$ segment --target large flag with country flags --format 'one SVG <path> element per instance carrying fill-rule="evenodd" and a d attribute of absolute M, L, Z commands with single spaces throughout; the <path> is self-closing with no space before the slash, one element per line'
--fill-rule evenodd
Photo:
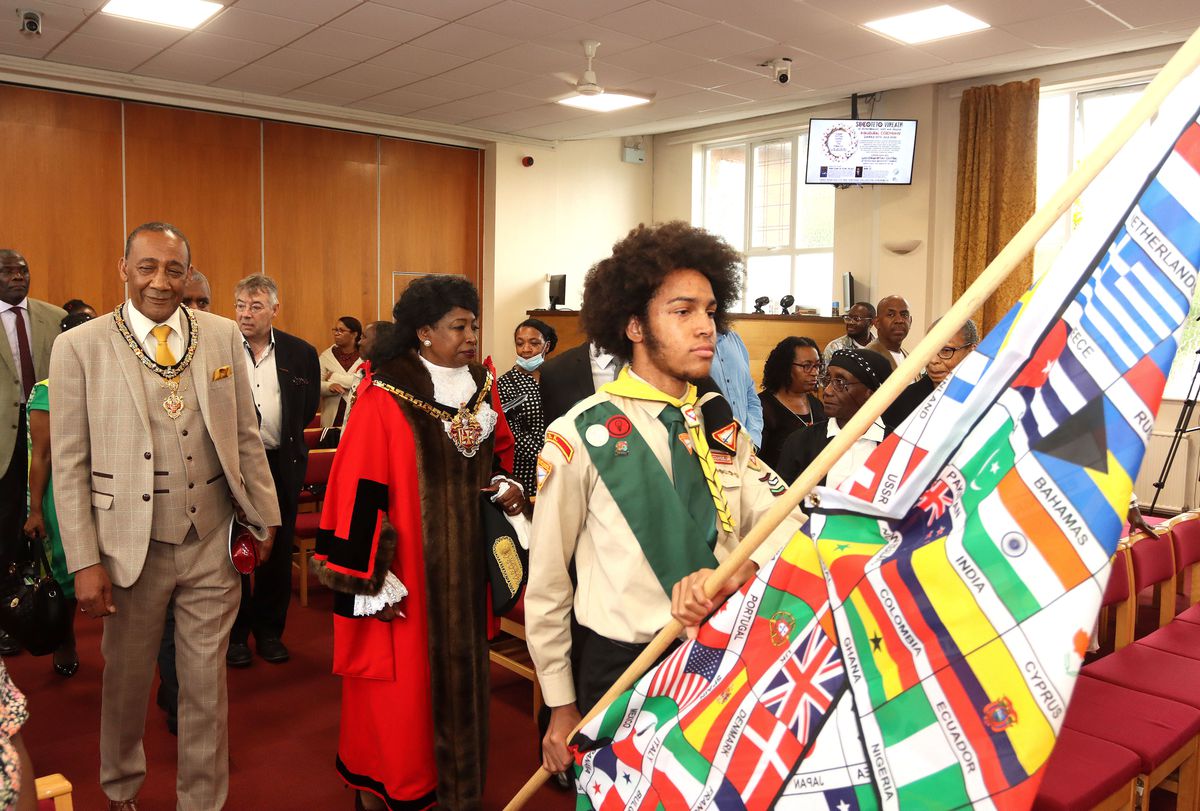
<path fill-rule="evenodd" d="M 1131 492 L 1194 290 L 1200 255 L 1200 78 L 1197 73 L 1172 94 L 1153 126 L 1139 134 L 1096 181 L 1110 210 L 1089 213 L 1089 219 L 1058 260 L 945 383 L 837 491 L 817 488 L 806 528 L 701 627 L 698 637 L 681 645 L 582 730 L 576 764 L 579 806 L 603 809 L 724 809 L 1028 808 L 1064 716 L 1100 602 Z"/>

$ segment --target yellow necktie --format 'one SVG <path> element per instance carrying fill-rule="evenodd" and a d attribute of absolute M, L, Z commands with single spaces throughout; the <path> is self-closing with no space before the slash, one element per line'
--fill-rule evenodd
<path fill-rule="evenodd" d="M 151 332 L 157 341 L 157 345 L 155 351 L 155 360 L 157 364 L 168 366 L 174 365 L 177 361 L 168 344 L 167 339 L 171 331 L 171 327 L 167 325 L 163 324 L 154 327 Z"/>
<path fill-rule="evenodd" d="M 628 366 L 620 371 L 615 381 L 605 385 L 602 390 L 611 394 L 636 399 L 663 402 L 680 409 L 711 495 L 722 527 L 727 532 L 735 532 L 735 523 L 724 494 L 724 489 L 718 476 L 711 452 L 694 408 L 698 398 L 696 387 L 689 383 L 682 399 L 671 397 L 631 374 Z"/>

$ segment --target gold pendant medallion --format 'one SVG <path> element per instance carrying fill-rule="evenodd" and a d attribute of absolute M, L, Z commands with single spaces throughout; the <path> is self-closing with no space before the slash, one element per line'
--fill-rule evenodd
<path fill-rule="evenodd" d="M 184 411 L 185 405 L 183 398 L 178 394 L 179 384 L 177 380 L 172 379 L 168 381 L 164 381 L 164 384 L 170 391 L 169 395 L 163 400 L 162 405 L 163 409 L 172 420 L 178 419 Z"/>
<path fill-rule="evenodd" d="M 463 405 L 450 422 L 449 435 L 459 452 L 468 458 L 472 457 L 477 453 L 483 434 L 482 427 L 477 417 Z"/>

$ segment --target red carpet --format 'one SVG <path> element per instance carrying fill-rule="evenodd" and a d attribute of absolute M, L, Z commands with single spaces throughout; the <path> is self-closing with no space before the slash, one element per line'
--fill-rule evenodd
<path fill-rule="evenodd" d="M 353 798 L 333 770 L 337 739 L 340 683 L 331 673 L 331 594 L 319 586 L 310 590 L 310 605 L 303 609 L 294 597 L 285 638 L 293 658 L 285 665 L 270 665 L 257 658 L 251 668 L 229 672 L 231 778 L 227 808 L 231 811 L 270 811 L 288 809 L 332 811 L 353 809 Z M 73 784 L 76 810 L 105 809 L 105 798 L 99 786 L 100 623 L 81 616 L 76 620 L 81 666 L 75 677 L 66 681 L 52 672 L 51 658 L 22 654 L 5 661 L 14 681 L 28 696 L 31 716 L 23 732 L 38 774 L 63 773 Z M 501 809 L 536 768 L 539 748 L 532 713 L 532 685 L 502 669 L 493 666 L 492 730 L 485 809 Z M 163 715 L 151 698 L 145 740 L 149 772 L 140 796 L 142 811 L 169 811 L 175 808 L 175 738 L 167 732 Z M 574 808 L 573 796 L 546 786 L 526 807 L 535 811 L 565 811 Z M 405 735 L 397 729 L 398 745 Z"/>

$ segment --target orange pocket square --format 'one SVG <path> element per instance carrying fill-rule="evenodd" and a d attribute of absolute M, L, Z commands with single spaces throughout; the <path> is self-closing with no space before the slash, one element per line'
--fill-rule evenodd
<path fill-rule="evenodd" d="M 231 366 L 227 365 L 216 369 L 213 373 L 212 380 L 215 381 L 223 379 L 232 376 L 232 371 Z"/>

